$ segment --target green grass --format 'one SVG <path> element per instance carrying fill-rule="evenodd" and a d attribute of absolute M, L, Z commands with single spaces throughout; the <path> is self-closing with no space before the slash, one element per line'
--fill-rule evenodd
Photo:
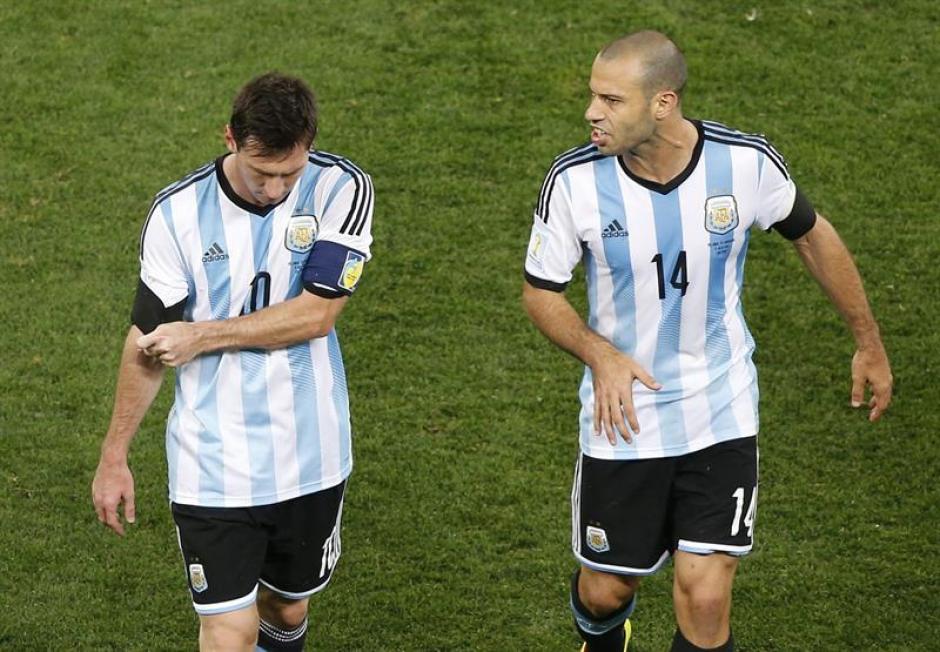
<path fill-rule="evenodd" d="M 735 592 L 734 628 L 740 650 L 935 650 L 937 633 L 938 469 L 938 251 L 938 13 L 931 1 L 738 3 L 674 0 L 663 2 L 348 3 L 14 2 L 0 4 L 0 282 L 4 301 L 0 358 L 0 649 L 193 650 L 196 631 L 166 500 L 162 432 L 170 395 L 165 387 L 132 448 L 140 518 L 125 540 L 111 535 L 93 518 L 89 486 L 108 419 L 116 365 L 135 285 L 137 235 L 154 192 L 218 153 L 232 95 L 247 78 L 272 67 L 304 76 L 316 88 L 323 114 L 319 147 L 347 155 L 372 174 L 376 186 L 375 257 L 340 323 L 352 395 L 356 464 L 344 517 L 344 554 L 333 586 L 313 601 L 313 648 L 320 650 L 572 650 L 578 648 L 568 615 L 568 488 L 575 454 L 578 366 L 528 326 L 518 299 L 532 206 L 551 157 L 587 138 L 582 118 L 590 60 L 600 44 L 641 26 L 667 30 L 685 50 L 691 71 L 685 113 L 766 133 L 786 155 L 794 176 L 855 252 L 892 358 L 897 384 L 895 404 L 883 422 L 873 426 L 847 407 L 851 339 L 781 237 L 754 236 L 744 305 L 759 345 L 762 396 L 762 484 L 755 553 L 742 564 Z M 645 582 L 635 621 L 641 651 L 664 649 L 672 633 L 669 573 Z M 583 285 L 577 282 L 568 295 L 583 307 Z"/>

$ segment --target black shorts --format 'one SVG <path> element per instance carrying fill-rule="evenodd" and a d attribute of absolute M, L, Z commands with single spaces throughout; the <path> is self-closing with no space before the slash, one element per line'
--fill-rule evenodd
<path fill-rule="evenodd" d="M 324 588 L 330 579 L 341 552 L 340 528 L 345 481 L 338 485 L 321 491 L 278 503 L 254 507 L 218 508 L 170 503 L 195 610 L 200 615 L 212 615 L 241 609 L 254 604 L 259 582 L 278 594 L 291 599 L 302 599 Z"/>
<path fill-rule="evenodd" d="M 675 550 L 704 554 L 720 552 L 738 556 L 746 554 L 752 549 L 757 493 L 758 457 L 756 437 L 746 437 L 723 442 L 683 456 L 643 460 L 604 460 L 580 455 L 576 468 L 572 496 L 572 549 L 579 561 L 593 570 L 632 575 L 647 575 L 656 571 Z"/>

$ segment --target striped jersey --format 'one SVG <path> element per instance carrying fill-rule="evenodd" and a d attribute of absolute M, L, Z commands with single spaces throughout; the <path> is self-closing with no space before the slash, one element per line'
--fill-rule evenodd
<path fill-rule="evenodd" d="M 222 172 L 222 158 L 200 168 L 158 194 L 143 229 L 140 244 L 141 279 L 167 308 L 185 300 L 185 321 L 224 320 L 299 296 L 309 279 L 335 296 L 352 293 L 370 253 L 373 192 L 370 177 L 348 160 L 325 152 L 311 151 L 305 169 L 287 197 L 275 206 L 260 210 L 237 196 Z M 345 372 L 337 334 L 334 329 L 326 336 L 275 350 L 228 350 L 201 355 L 177 369 L 174 403 L 168 419 L 166 435 L 170 499 L 177 503 L 216 507 L 254 506 L 279 502 L 336 485 L 349 475 L 352 466 L 351 433 Z"/>
<path fill-rule="evenodd" d="M 751 228 L 767 229 L 790 214 L 797 191 L 780 154 L 761 136 L 747 135 L 713 122 L 694 122 L 700 136 L 685 171 L 665 185 L 634 176 L 619 157 L 601 155 L 593 144 L 573 149 L 556 158 L 543 183 L 534 218 L 525 267 L 529 282 L 542 288 L 563 291 L 579 261 L 584 262 L 589 306 L 588 326 L 644 367 L 663 387 L 655 392 L 637 382 L 632 386 L 640 433 L 630 445 L 619 438 L 614 446 L 593 431 L 594 394 L 591 369 L 586 366 L 580 389 L 580 443 L 583 454 L 604 459 L 638 459 L 683 455 L 729 439 L 756 435 L 758 428 L 758 384 L 752 354 L 755 345 L 744 319 L 741 301 L 744 265 Z"/>

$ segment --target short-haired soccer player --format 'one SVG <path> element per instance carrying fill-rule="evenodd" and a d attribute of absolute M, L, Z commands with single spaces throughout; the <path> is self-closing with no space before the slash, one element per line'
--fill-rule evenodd
<path fill-rule="evenodd" d="M 739 557 L 751 551 L 757 494 L 757 378 L 751 355 L 755 345 L 742 316 L 741 295 L 745 255 L 752 229 L 774 230 L 794 243 L 797 253 L 846 321 L 858 346 L 852 362 L 852 405 L 861 407 L 866 385 L 871 387 L 869 420 L 876 421 L 891 403 L 892 380 L 888 360 L 853 260 L 829 222 L 818 214 L 792 180 L 781 155 L 761 136 L 745 134 L 718 123 L 686 119 L 680 106 L 687 66 L 677 46 L 661 33 L 646 31 L 623 36 L 606 46 L 593 61 L 586 119 L 591 128 L 591 143 L 560 155 L 548 171 L 538 200 L 525 267 L 524 304 L 532 320 L 551 341 L 586 364 L 581 390 L 580 448 L 572 493 L 572 545 L 580 566 L 571 583 L 571 605 L 578 630 L 589 652 L 622 651 L 627 646 L 639 580 L 674 558 L 675 651 L 733 650 L 730 622 L 732 584 Z M 562 295 L 579 260 L 585 264 L 589 302 L 586 324 Z"/>
<path fill-rule="evenodd" d="M 200 648 L 206 650 L 302 650 L 307 630 L 308 597 L 327 586 L 340 555 L 340 526 L 345 485 L 352 466 L 350 421 L 345 373 L 334 323 L 357 285 L 370 254 L 373 190 L 370 177 L 347 159 L 311 148 L 317 132 L 317 109 L 311 89 L 301 79 L 270 72 L 250 81 L 237 95 L 225 134 L 226 153 L 159 192 L 145 221 L 140 241 L 140 278 L 118 376 L 113 413 L 91 490 L 98 519 L 122 535 L 121 504 L 126 522 L 135 520 L 134 481 L 127 462 L 129 444 L 159 389 L 167 366 L 176 368 L 175 398 L 166 429 L 170 501 L 195 609 L 200 617 Z"/>

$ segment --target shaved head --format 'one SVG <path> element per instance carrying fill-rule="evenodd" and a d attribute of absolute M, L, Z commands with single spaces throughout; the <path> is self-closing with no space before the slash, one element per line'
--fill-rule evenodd
<path fill-rule="evenodd" d="M 674 91 L 680 98 L 686 81 L 687 73 L 683 54 L 674 43 L 662 33 L 654 31 L 640 31 L 620 37 L 603 48 L 598 55 L 598 59 L 606 62 L 635 61 L 640 64 L 643 86 L 647 96 L 651 98 L 656 93 L 666 90 Z"/>

